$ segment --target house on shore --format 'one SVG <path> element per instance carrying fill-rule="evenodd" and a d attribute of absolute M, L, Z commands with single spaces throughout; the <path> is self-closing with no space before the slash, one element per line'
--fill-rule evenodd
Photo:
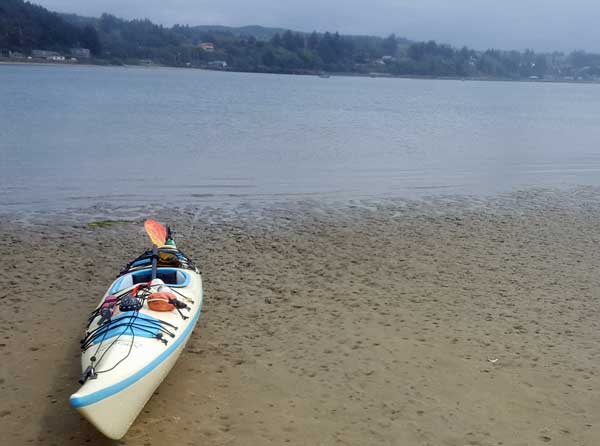
<path fill-rule="evenodd" d="M 210 42 L 202 42 L 198 44 L 198 48 L 208 52 L 214 52 L 215 48 L 214 44 Z"/>
<path fill-rule="evenodd" d="M 223 69 L 227 68 L 228 65 L 226 61 L 218 60 L 216 61 L 211 61 L 207 64 L 209 68 L 218 69 Z"/>
<path fill-rule="evenodd" d="M 35 49 L 33 49 L 31 55 L 35 58 L 46 59 L 50 59 L 51 61 L 51 58 L 60 56 L 59 52 L 45 50 Z"/>
<path fill-rule="evenodd" d="M 85 48 L 71 48 L 70 51 L 71 56 L 75 58 L 85 59 L 89 59 L 91 57 L 91 53 L 89 49 Z"/>

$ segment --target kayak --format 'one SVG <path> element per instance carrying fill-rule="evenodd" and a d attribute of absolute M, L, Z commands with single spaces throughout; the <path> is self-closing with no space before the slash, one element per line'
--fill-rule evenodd
<path fill-rule="evenodd" d="M 85 335 L 81 342 L 81 356 L 82 374 L 79 381 L 81 386 L 70 398 L 71 405 L 103 434 L 112 439 L 122 438 L 150 398 L 174 365 L 185 346 L 199 318 L 203 301 L 202 279 L 199 270 L 187 256 L 176 247 L 169 230 L 153 220 L 148 220 L 145 226 L 154 244 L 153 249 L 145 252 L 126 266 L 105 293 L 98 306 L 89 316 Z"/>

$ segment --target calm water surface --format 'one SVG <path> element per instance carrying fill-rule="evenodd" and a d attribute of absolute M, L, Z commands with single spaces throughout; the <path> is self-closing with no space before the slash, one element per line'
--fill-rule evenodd
<path fill-rule="evenodd" d="M 279 200 L 294 197 L 349 199 L 371 197 L 416 197 L 435 194 L 492 194 L 530 187 L 566 187 L 574 185 L 600 185 L 600 85 L 452 81 L 335 77 L 329 78 L 210 72 L 195 70 L 0 65 L 0 211 L 65 208 L 111 202 L 121 205 L 154 203 L 198 205 L 230 201 Z"/>

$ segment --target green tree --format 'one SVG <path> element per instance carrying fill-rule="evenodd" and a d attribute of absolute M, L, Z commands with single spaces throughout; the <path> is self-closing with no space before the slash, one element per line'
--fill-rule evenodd
<path fill-rule="evenodd" d="M 95 28 L 90 25 L 87 25 L 82 29 L 80 37 L 80 43 L 82 47 L 89 49 L 92 54 L 96 56 L 100 55 L 102 49 L 98 34 Z"/>
<path fill-rule="evenodd" d="M 385 39 L 384 39 L 382 43 L 382 47 L 384 51 L 387 55 L 392 55 L 392 56 L 396 54 L 398 47 L 398 42 L 396 37 L 395 34 L 392 34 Z"/>
<path fill-rule="evenodd" d="M 319 37 L 315 30 L 310 35 L 308 39 L 307 46 L 310 50 L 315 50 L 318 48 L 319 42 Z"/>

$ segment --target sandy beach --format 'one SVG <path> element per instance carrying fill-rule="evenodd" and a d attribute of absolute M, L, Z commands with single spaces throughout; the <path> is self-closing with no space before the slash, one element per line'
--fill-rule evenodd
<path fill-rule="evenodd" d="M 181 234 L 178 245 L 201 265 L 207 295 L 201 319 L 184 353 L 123 440 L 114 443 L 102 437 L 68 405 L 68 396 L 78 387 L 80 342 L 85 319 L 123 265 L 148 246 L 140 218 L 106 227 L 89 226 L 92 218 L 68 221 L 62 216 L 32 219 L 0 217 L 0 236 L 5 260 L 0 275 L 0 350 L 3 360 L 0 378 L 0 431 L 5 445 L 167 445 L 372 445 L 600 445 L 600 278 L 600 208 L 593 193 L 582 197 L 513 195 L 510 207 L 496 202 L 477 207 L 450 203 L 418 207 L 392 204 L 351 207 L 337 211 L 282 208 L 265 218 L 229 218 L 218 221 L 207 211 L 175 210 L 168 222 Z M 169 212 L 148 215 L 166 221 Z"/>

